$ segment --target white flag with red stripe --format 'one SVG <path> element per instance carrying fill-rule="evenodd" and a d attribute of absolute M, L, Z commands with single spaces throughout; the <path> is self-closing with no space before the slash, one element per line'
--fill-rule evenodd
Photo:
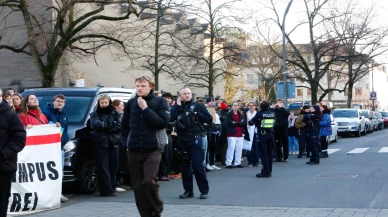
<path fill-rule="evenodd" d="M 8 215 L 24 215 L 56 208 L 60 207 L 60 202 L 62 187 L 62 162 L 60 129 L 53 124 L 35 126 L 27 130 L 27 136 L 26 145 L 22 152 L 18 153 L 18 169 L 12 181 L 11 193 L 11 197 L 9 198 Z"/>

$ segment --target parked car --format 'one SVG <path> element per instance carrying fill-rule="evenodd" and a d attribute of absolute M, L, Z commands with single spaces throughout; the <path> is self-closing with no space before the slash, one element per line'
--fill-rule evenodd
<path fill-rule="evenodd" d="M 375 126 L 374 128 L 375 122 L 371 119 L 373 119 L 371 115 L 371 111 L 367 110 L 361 110 L 364 116 L 366 122 L 367 132 L 369 133 L 373 133 Z"/>
<path fill-rule="evenodd" d="M 64 172 L 63 183 L 75 183 L 81 192 L 86 193 L 92 193 L 96 190 L 98 182 L 96 171 L 96 166 L 92 156 L 93 150 L 93 144 L 91 138 L 91 130 L 88 124 L 90 113 L 95 110 L 97 103 L 98 97 L 103 94 L 109 95 L 112 100 L 119 99 L 125 103 L 131 98 L 135 96 L 136 92 L 134 89 L 110 88 L 41 88 L 37 89 L 29 89 L 22 93 L 23 97 L 32 93 L 36 95 L 39 101 L 39 106 L 42 110 L 46 108 L 47 105 L 51 104 L 54 96 L 58 94 L 63 94 L 66 98 L 66 103 L 64 110 L 68 116 L 68 124 L 69 122 L 68 132 L 70 140 L 64 147 L 65 155 Z"/>
<path fill-rule="evenodd" d="M 384 111 L 380 111 L 381 114 L 384 120 L 384 126 L 388 126 L 388 112 Z"/>
<path fill-rule="evenodd" d="M 330 114 L 331 120 L 332 131 L 332 135 L 330 136 L 328 136 L 328 142 L 329 144 L 333 142 L 337 142 L 338 140 L 338 125 L 334 118 L 332 114 Z"/>
<path fill-rule="evenodd" d="M 338 126 L 338 135 L 342 136 L 340 135 L 352 134 L 358 137 L 359 137 L 363 134 L 366 135 L 367 128 L 366 127 L 366 122 L 362 112 L 358 109 L 335 109 L 332 114 L 337 122 Z"/>
<path fill-rule="evenodd" d="M 378 127 L 379 123 L 378 119 L 376 113 L 377 112 L 371 112 L 371 120 L 373 123 L 374 129 L 372 130 L 376 131 L 380 129 Z"/>
<path fill-rule="evenodd" d="M 377 123 L 378 121 L 378 130 L 383 130 L 384 128 L 384 120 L 381 113 L 379 112 L 375 112 Z"/>

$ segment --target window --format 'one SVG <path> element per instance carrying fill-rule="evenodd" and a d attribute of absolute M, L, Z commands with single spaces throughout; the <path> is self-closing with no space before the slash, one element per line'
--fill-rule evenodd
<path fill-rule="evenodd" d="M 92 101 L 92 97 L 88 97 L 68 96 L 66 94 L 66 103 L 64 108 L 63 109 L 66 114 L 67 114 L 68 118 L 68 123 L 71 124 L 79 124 L 83 123 L 84 120 L 87 115 L 89 115 L 89 109 Z M 48 106 L 46 105 L 50 105 L 52 104 L 52 100 L 54 96 L 42 96 L 44 97 L 37 96 L 37 97 L 39 101 L 39 106 L 42 111 Z"/>
<path fill-rule="evenodd" d="M 303 96 L 303 89 L 297 89 L 297 96 Z"/>
<path fill-rule="evenodd" d="M 258 84 L 258 80 L 255 74 L 247 74 L 247 83 L 250 84 Z"/>
<path fill-rule="evenodd" d="M 312 94 L 311 89 L 307 89 L 307 96 L 311 96 Z"/>
<path fill-rule="evenodd" d="M 348 88 L 346 88 L 344 92 L 344 96 L 348 96 Z"/>
<path fill-rule="evenodd" d="M 355 110 L 341 110 L 337 109 L 332 112 L 334 113 L 332 113 L 335 118 L 345 117 L 346 118 L 357 118 L 357 111 Z"/>
<path fill-rule="evenodd" d="M 355 92 L 356 96 L 361 96 L 362 94 L 362 88 L 355 88 Z"/>

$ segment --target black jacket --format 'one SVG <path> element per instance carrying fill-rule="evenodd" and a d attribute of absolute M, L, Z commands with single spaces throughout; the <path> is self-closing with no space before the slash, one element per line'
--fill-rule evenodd
<path fill-rule="evenodd" d="M 272 110 L 274 111 L 276 116 L 276 120 L 275 127 L 278 128 L 288 128 L 288 118 L 290 114 L 290 112 L 286 109 L 283 107 Z"/>
<path fill-rule="evenodd" d="M 17 113 L 13 112 L 10 106 L 4 101 L 0 101 L 0 155 L 2 155 L 0 158 L 0 173 L 11 173 L 17 171 L 17 156 L 18 152 L 22 151 L 25 145 L 26 141 L 26 132 L 22 123 Z"/>
<path fill-rule="evenodd" d="M 202 103 L 194 103 L 192 100 L 188 102 L 182 102 L 181 106 L 176 105 L 172 107 L 171 112 L 171 121 L 177 121 L 178 117 L 178 115 L 182 115 L 183 117 L 186 112 L 190 112 L 190 109 L 194 106 L 193 112 L 196 113 L 195 115 L 198 119 L 201 124 L 205 123 L 208 124 L 212 124 L 213 119 L 211 115 L 206 108 Z M 179 134 L 192 133 L 203 133 L 203 129 L 202 131 L 200 124 L 195 124 L 194 126 L 188 127 L 186 125 L 184 130 L 178 130 L 177 132 L 179 136 Z"/>
<path fill-rule="evenodd" d="M 93 130 L 92 137 L 93 145 L 101 147 L 109 147 L 110 143 L 117 147 L 121 145 L 120 126 L 121 128 L 121 117 L 122 115 L 118 112 L 110 105 L 111 111 L 106 114 L 99 111 L 98 109 L 90 114 L 90 125 Z M 99 108 L 99 103 L 98 106 Z"/>
<path fill-rule="evenodd" d="M 124 110 L 124 114 L 122 120 L 122 126 L 121 131 L 122 139 L 127 142 L 127 147 L 129 150 L 145 152 L 150 152 L 158 150 L 158 142 L 156 132 L 157 131 L 164 129 L 168 126 L 170 121 L 170 117 L 169 106 L 167 102 L 163 97 L 155 97 L 152 90 L 147 96 L 142 98 L 147 102 L 148 109 L 142 110 L 139 106 L 137 101 L 138 95 L 134 98 L 130 99 L 127 103 Z"/>
<path fill-rule="evenodd" d="M 226 134 L 235 134 L 236 132 L 235 128 L 236 126 L 240 126 L 242 128 L 243 134 L 246 134 L 246 121 L 243 114 L 241 112 L 240 115 L 240 122 L 235 122 L 234 124 L 232 118 L 233 110 L 230 110 L 226 115 Z"/>

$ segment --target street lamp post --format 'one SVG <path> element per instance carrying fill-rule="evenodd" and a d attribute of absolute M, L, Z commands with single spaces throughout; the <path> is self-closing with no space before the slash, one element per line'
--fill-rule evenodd
<path fill-rule="evenodd" d="M 373 71 L 374 65 L 372 60 L 372 94 L 374 91 L 374 75 Z M 375 101 L 373 97 L 372 100 L 372 111 L 375 111 Z"/>
<path fill-rule="evenodd" d="M 283 47 L 282 55 L 283 53 L 283 73 L 284 91 L 284 96 L 283 94 L 284 100 L 284 105 L 287 109 L 287 92 L 288 94 L 287 85 L 287 79 L 286 62 L 286 53 L 285 36 L 285 22 L 287 14 L 291 5 L 293 1 L 294 0 L 291 0 L 288 5 L 285 11 L 282 24 L 282 29 L 283 43 L 282 47 Z"/>

